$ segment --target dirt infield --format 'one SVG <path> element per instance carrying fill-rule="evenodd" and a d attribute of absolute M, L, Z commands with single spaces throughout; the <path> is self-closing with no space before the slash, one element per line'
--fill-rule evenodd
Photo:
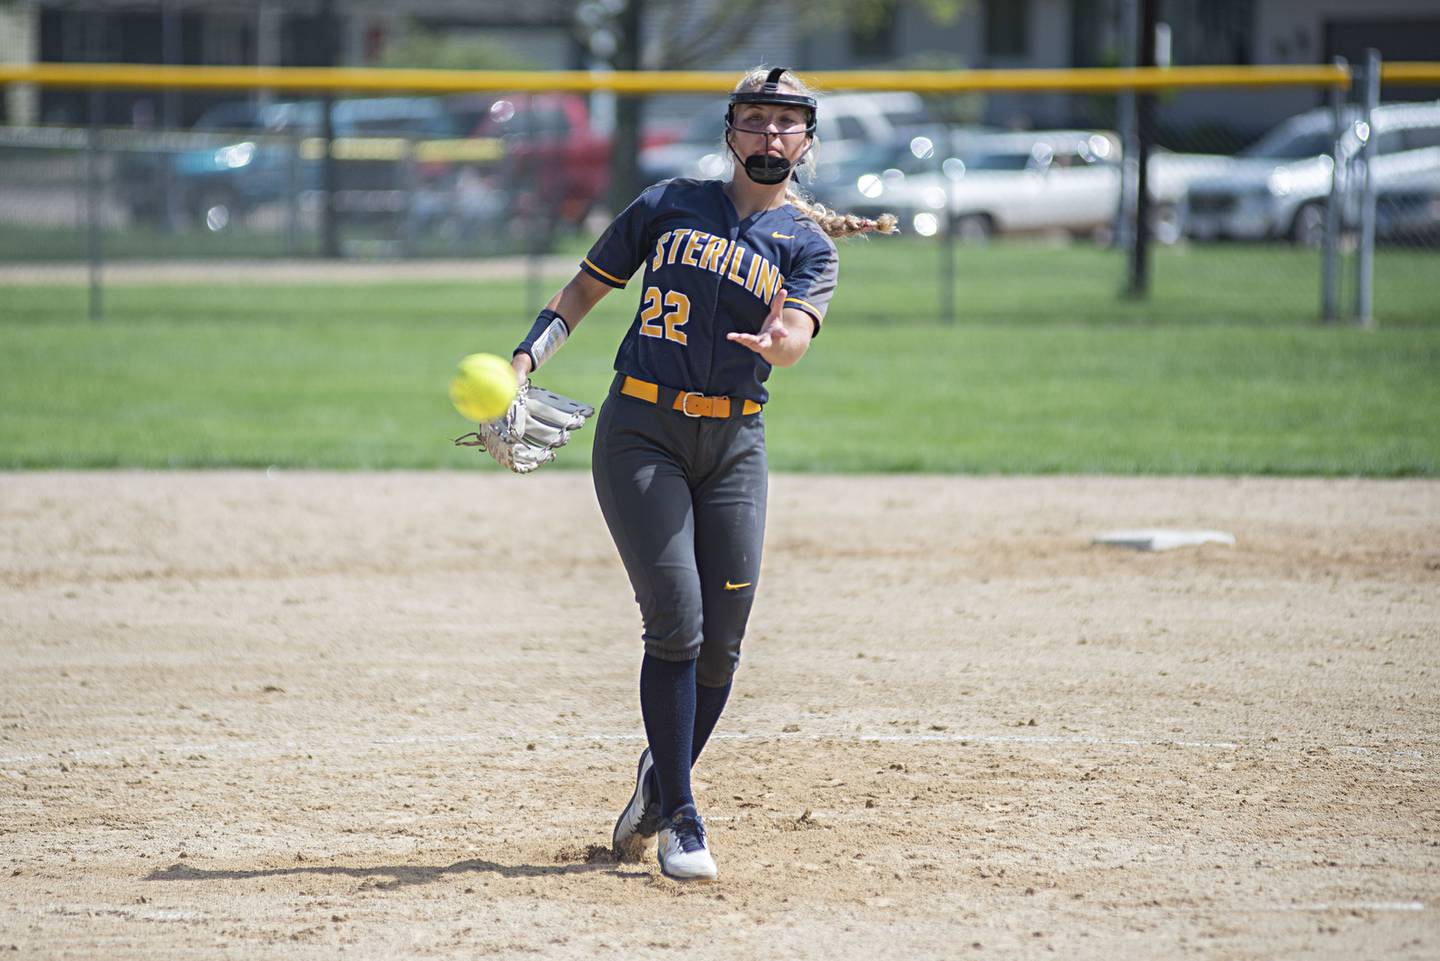
<path fill-rule="evenodd" d="M 1255 958 L 1437 958 L 1440 945 L 1440 483 L 1338 480 L 1034 478 L 775 477 L 764 576 L 735 696 L 695 782 L 723 876 L 714 886 L 679 887 L 645 864 L 612 864 L 604 849 L 640 745 L 638 616 L 583 473 L 543 472 L 525 479 L 487 473 L 48 473 L 0 474 L 0 958 L 126 959 L 542 956 L 546 958 Z M 1142 525 L 1231 530 L 1239 542 L 1153 554 L 1090 546 L 1099 530 Z"/>

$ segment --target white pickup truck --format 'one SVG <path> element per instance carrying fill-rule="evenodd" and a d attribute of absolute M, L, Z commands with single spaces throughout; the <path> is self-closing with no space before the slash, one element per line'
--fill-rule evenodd
<path fill-rule="evenodd" d="M 1334 177 L 1332 117 L 1327 109 L 1309 111 L 1286 120 L 1237 156 L 1231 168 L 1219 175 L 1194 181 L 1186 195 L 1181 218 L 1185 234 L 1196 240 L 1288 240 L 1298 245 L 1313 246 L 1321 244 Z M 1405 189 L 1406 184 L 1440 173 L 1440 102 L 1384 104 L 1370 118 L 1376 140 L 1372 174 L 1380 196 Z M 1370 132 L 1353 109 L 1347 114 L 1340 142 L 1342 162 L 1338 184 L 1348 201 L 1342 212 L 1347 227 L 1357 222 L 1359 195 L 1349 180 Z"/>
<path fill-rule="evenodd" d="M 903 229 L 928 236 L 939 231 L 947 211 L 957 232 L 966 239 L 981 239 L 996 233 L 1064 231 L 1083 236 L 1109 227 L 1115 219 L 1121 192 L 1121 152 L 1118 137 L 1107 131 L 1057 130 L 985 135 L 970 138 L 955 156 L 939 156 L 928 138 L 917 138 L 897 150 L 892 166 L 861 175 L 853 184 L 830 192 L 824 199 L 836 209 L 871 216 L 890 211 L 900 218 Z M 1168 242 L 1178 238 L 1175 211 L 1190 181 L 1225 170 L 1230 161 L 1223 156 L 1179 154 L 1158 150 L 1152 153 L 1148 170 L 1157 236 Z"/>

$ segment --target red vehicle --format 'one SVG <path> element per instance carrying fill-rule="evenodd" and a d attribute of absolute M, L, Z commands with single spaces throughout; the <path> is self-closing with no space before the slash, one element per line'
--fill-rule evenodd
<path fill-rule="evenodd" d="M 447 100 L 446 108 L 459 122 L 458 126 L 474 138 L 499 138 L 505 145 L 501 180 L 515 214 L 532 215 L 543 210 L 548 220 L 569 225 L 579 224 L 604 193 L 609 181 L 610 141 L 592 132 L 586 100 L 575 94 L 521 94 L 459 96 Z"/>
<path fill-rule="evenodd" d="M 473 138 L 499 138 L 505 143 L 503 180 L 517 214 L 533 214 L 541 210 L 553 224 L 578 225 L 603 198 L 610 182 L 612 138 L 594 132 L 585 97 L 568 93 L 470 95 L 448 98 L 446 108 Z M 660 138 L 647 138 L 643 146 L 659 144 Z"/>

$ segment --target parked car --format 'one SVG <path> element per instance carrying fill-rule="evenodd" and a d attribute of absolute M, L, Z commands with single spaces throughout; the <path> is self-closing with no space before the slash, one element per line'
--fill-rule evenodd
<path fill-rule="evenodd" d="M 1288 119 L 1236 156 L 1236 162 L 1221 176 L 1199 180 L 1189 187 L 1182 210 L 1183 232 L 1194 239 L 1287 240 L 1306 246 L 1321 243 L 1332 184 L 1333 116 L 1328 109 L 1316 109 Z M 1389 181 L 1424 174 L 1426 170 L 1440 169 L 1440 102 L 1384 104 L 1371 116 L 1373 131 L 1366 131 L 1357 111 L 1347 110 L 1341 141 L 1340 189 L 1346 189 L 1348 174 L 1368 135 L 1376 136 L 1377 157 L 1372 171 L 1378 191 Z M 1347 225 L 1354 220 L 1354 208 L 1342 212 Z"/>
<path fill-rule="evenodd" d="M 1080 236 L 1110 227 L 1117 213 L 1121 187 L 1121 149 L 1117 135 L 1106 131 L 1056 130 L 971 136 L 950 154 L 934 154 L 926 137 L 900 148 L 889 166 L 863 175 L 849 188 L 833 194 L 832 206 L 872 217 L 887 211 L 898 215 L 904 228 L 926 236 L 940 231 L 947 215 L 954 230 L 965 239 L 985 239 L 993 234 L 1063 230 Z M 1190 180 L 1225 163 L 1224 158 L 1157 151 L 1151 155 L 1149 171 L 1152 220 L 1162 240 L 1174 240 L 1177 232 L 1158 230 L 1173 220 L 1171 213 Z"/>
<path fill-rule="evenodd" d="M 593 131 L 587 103 L 579 94 L 525 94 L 473 95 L 449 98 L 446 105 L 468 137 L 496 138 L 503 142 L 505 159 L 499 186 L 509 197 L 511 209 L 518 215 L 537 214 L 551 220 L 576 226 L 603 197 L 610 180 L 612 140 Z"/>
<path fill-rule="evenodd" d="M 1404 176 L 1397 176 L 1376 191 L 1376 236 L 1378 241 L 1407 246 L 1440 246 L 1440 168 Z"/>
<path fill-rule="evenodd" d="M 818 111 L 816 136 L 819 167 L 849 162 L 857 155 L 907 138 L 932 124 L 922 98 L 911 92 L 833 94 L 824 98 Z M 680 176 L 707 179 L 723 178 L 730 168 L 730 156 L 723 144 L 727 101 L 716 101 L 697 111 L 687 129 L 675 141 L 643 150 L 640 157 L 641 174 L 649 183 Z"/>
<path fill-rule="evenodd" d="M 581 95 L 565 93 L 522 94 L 504 93 L 492 95 L 464 95 L 446 98 L 446 107 L 469 137 L 499 140 L 505 147 L 500 187 L 508 197 L 511 213 L 516 219 L 540 219 L 548 233 L 560 226 L 577 227 L 605 198 L 612 176 L 613 136 L 595 130 L 587 101 Z M 643 135 L 640 149 L 657 149 L 672 138 L 659 131 Z"/>
<path fill-rule="evenodd" d="M 834 160 L 826 154 L 820 157 L 811 177 L 802 170 L 799 180 L 800 185 L 822 203 L 840 209 L 853 198 L 853 191 L 860 178 L 870 173 L 894 169 L 908 176 L 937 168 L 944 158 L 967 153 L 978 138 L 1000 132 L 998 128 L 977 126 L 928 126 L 915 128 L 912 133 L 902 135 L 896 140 L 861 144 L 844 159 Z"/>
<path fill-rule="evenodd" d="M 313 139 L 322 132 L 322 101 L 288 101 L 261 105 L 248 102 L 220 103 L 201 116 L 179 149 L 130 154 L 121 166 L 120 181 L 132 218 L 201 226 L 218 232 L 262 205 L 291 198 L 322 186 L 323 149 Z M 337 205 L 346 214 L 359 215 L 380 211 L 395 212 L 395 192 L 413 188 L 419 181 L 443 174 L 443 165 L 424 162 L 409 170 L 402 167 L 403 149 L 395 140 L 420 141 L 457 138 L 459 132 L 436 99 L 422 97 L 340 99 L 333 104 L 332 123 L 337 140 L 334 151 L 338 159 L 336 189 L 344 194 Z"/>

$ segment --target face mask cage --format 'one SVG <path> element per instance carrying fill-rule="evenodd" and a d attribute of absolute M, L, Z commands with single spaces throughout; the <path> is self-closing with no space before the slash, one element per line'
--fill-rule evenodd
<path fill-rule="evenodd" d="M 806 126 L 803 132 L 806 136 L 813 136 L 816 128 L 817 101 L 814 97 L 802 94 L 780 92 L 780 81 L 787 68 L 773 68 L 759 90 L 733 93 L 730 99 L 726 119 L 727 132 L 752 132 L 736 126 L 734 120 L 736 107 L 751 104 L 798 107 L 804 111 L 807 119 Z M 803 131 L 787 131 L 784 135 L 797 135 Z"/>

